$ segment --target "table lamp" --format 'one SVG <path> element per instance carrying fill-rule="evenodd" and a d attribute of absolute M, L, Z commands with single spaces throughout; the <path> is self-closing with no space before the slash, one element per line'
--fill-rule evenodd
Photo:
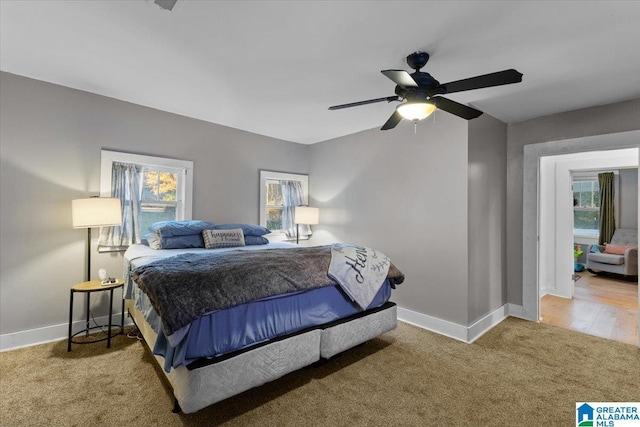
<path fill-rule="evenodd" d="M 91 245 L 91 228 L 96 227 L 122 225 L 122 219 L 121 204 L 119 198 L 110 198 L 92 197 L 90 198 L 78 199 L 72 200 L 72 222 L 73 228 L 87 228 L 87 268 L 86 281 L 90 281 L 91 269 L 90 261 Z"/>
<path fill-rule="evenodd" d="M 299 224 L 308 225 L 315 225 L 319 224 L 319 209 L 315 207 L 301 206 L 296 206 L 294 213 L 296 228 L 296 243 L 299 243 Z"/>

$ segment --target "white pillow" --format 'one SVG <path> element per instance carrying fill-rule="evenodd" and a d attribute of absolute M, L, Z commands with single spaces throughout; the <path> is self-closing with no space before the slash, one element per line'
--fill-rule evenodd
<path fill-rule="evenodd" d="M 203 230 L 202 232 L 205 248 L 208 249 L 235 247 L 245 246 L 244 235 L 242 228 L 237 229 L 221 230 Z"/>

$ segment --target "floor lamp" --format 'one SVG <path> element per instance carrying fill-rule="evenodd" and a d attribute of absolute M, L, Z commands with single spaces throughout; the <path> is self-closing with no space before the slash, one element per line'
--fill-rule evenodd
<path fill-rule="evenodd" d="M 72 222 L 73 228 L 87 228 L 87 266 L 86 281 L 91 281 L 91 228 L 96 227 L 122 225 L 122 217 L 121 204 L 119 198 L 110 198 L 92 197 L 88 198 L 72 200 Z"/>
<path fill-rule="evenodd" d="M 301 206 L 296 206 L 294 213 L 294 221 L 296 225 L 296 243 L 299 243 L 299 225 L 315 225 L 319 224 L 319 209 L 315 207 Z"/>

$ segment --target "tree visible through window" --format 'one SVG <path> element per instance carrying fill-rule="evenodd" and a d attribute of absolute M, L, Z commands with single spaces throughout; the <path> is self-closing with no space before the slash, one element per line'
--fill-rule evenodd
<path fill-rule="evenodd" d="M 139 217 L 140 229 L 146 231 L 150 225 L 156 222 L 177 219 L 176 210 L 178 203 L 177 198 L 178 172 L 164 171 L 157 168 L 147 167 L 143 167 L 142 174 L 141 208 Z"/>
<path fill-rule="evenodd" d="M 273 231 L 282 229 L 282 216 L 283 208 L 282 187 L 280 181 L 276 180 L 266 180 L 266 228 Z"/>
<path fill-rule="evenodd" d="M 598 180 L 584 180 L 582 181 L 574 181 L 572 185 L 574 204 L 574 230 L 586 230 L 598 232 L 600 219 L 600 194 Z"/>

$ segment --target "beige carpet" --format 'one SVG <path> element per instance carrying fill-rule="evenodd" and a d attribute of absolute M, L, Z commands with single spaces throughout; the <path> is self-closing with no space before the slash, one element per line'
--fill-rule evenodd
<path fill-rule="evenodd" d="M 550 326 L 508 318 L 471 346 L 400 322 L 396 330 L 346 353 L 324 365 L 305 369 L 189 415 L 171 413 L 173 398 L 161 379 L 154 361 L 140 342 L 119 335 L 109 351 L 101 344 L 75 346 L 71 353 L 66 352 L 66 341 L 0 353 L 0 422 L 2 426 L 195 426 L 233 425 L 238 426 L 503 426 L 526 425 L 575 426 L 575 402 L 580 401 L 640 401 L 640 350 L 635 347 Z"/>

